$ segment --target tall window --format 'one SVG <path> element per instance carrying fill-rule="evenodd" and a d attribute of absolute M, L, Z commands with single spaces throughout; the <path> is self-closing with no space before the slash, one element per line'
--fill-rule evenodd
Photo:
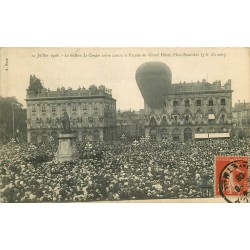
<path fill-rule="evenodd" d="M 173 105 L 175 108 L 178 104 L 178 101 L 174 100 L 176 101 L 173 101 Z"/>
<path fill-rule="evenodd" d="M 190 105 L 190 104 L 189 100 L 185 100 L 185 107 L 189 107 Z"/>
<path fill-rule="evenodd" d="M 72 110 L 75 111 L 77 110 L 77 104 L 73 104 Z"/>
<path fill-rule="evenodd" d="M 31 126 L 34 127 L 36 126 L 36 121 L 34 117 L 31 121 Z"/>
<path fill-rule="evenodd" d="M 209 100 L 208 104 L 209 106 L 213 106 L 213 100 Z"/>
<path fill-rule="evenodd" d="M 36 112 L 36 110 L 35 106 L 32 106 L 32 112 Z"/>
<path fill-rule="evenodd" d="M 66 111 L 66 106 L 64 104 L 62 107 L 62 111 Z"/>
<path fill-rule="evenodd" d="M 46 107 L 44 103 L 42 106 L 42 112 L 46 112 Z"/>
<path fill-rule="evenodd" d="M 56 126 L 56 119 L 54 117 L 52 120 L 52 126 Z"/>
<path fill-rule="evenodd" d="M 196 104 L 197 106 L 201 106 L 201 100 L 196 100 Z"/>
<path fill-rule="evenodd" d="M 52 112 L 56 112 L 56 106 L 54 104 L 52 107 Z"/>
<path fill-rule="evenodd" d="M 86 103 L 83 103 L 83 107 L 82 105 L 83 109 L 83 110 L 87 110 L 87 106 Z"/>
<path fill-rule="evenodd" d="M 226 103 L 226 102 L 224 98 L 219 101 L 221 101 L 221 105 L 223 105 L 223 107 Z"/>

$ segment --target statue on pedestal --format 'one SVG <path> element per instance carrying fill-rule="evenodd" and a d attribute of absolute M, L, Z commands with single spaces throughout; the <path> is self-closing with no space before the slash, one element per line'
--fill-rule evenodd
<path fill-rule="evenodd" d="M 72 132 L 70 128 L 70 122 L 69 117 L 66 111 L 65 111 L 63 116 L 61 120 L 63 127 L 63 131 L 61 135 L 60 133 L 58 137 L 59 145 L 58 143 L 57 157 L 57 161 L 61 162 L 74 160 L 78 159 L 78 152 L 76 142 L 76 136 Z"/>
<path fill-rule="evenodd" d="M 63 134 L 67 134 L 71 133 L 70 126 L 70 122 L 69 117 L 66 111 L 65 110 L 64 115 L 62 119 L 63 130 Z"/>

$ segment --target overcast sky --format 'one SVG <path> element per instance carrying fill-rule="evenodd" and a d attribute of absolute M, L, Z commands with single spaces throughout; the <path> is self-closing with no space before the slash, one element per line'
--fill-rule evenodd
<path fill-rule="evenodd" d="M 51 90 L 55 90 L 59 87 L 72 87 L 74 90 L 80 86 L 86 88 L 92 84 L 100 85 L 102 84 L 113 90 L 113 96 L 117 101 L 117 109 L 126 110 L 131 108 L 137 110 L 143 108 L 143 99 L 137 86 L 135 79 L 135 74 L 136 70 L 142 63 L 150 61 L 160 61 L 167 64 L 170 68 L 172 72 L 172 83 L 197 81 L 208 78 L 208 82 L 212 82 L 216 80 L 221 80 L 223 85 L 228 79 L 232 79 L 233 99 L 233 104 L 239 100 L 243 101 L 250 102 L 250 78 L 249 49 L 228 49 L 214 48 L 206 49 L 202 48 L 188 49 L 173 48 L 163 49 L 159 48 L 151 49 L 139 48 L 141 49 L 88 49 L 84 48 L 80 49 L 68 49 L 63 48 L 57 49 L 42 49 L 32 48 L 30 49 L 1 49 L 1 58 L 0 91 L 1 96 L 16 96 L 19 102 L 25 105 L 26 88 L 28 87 L 30 74 L 34 74 L 42 80 L 43 85 Z M 77 54 L 79 57 L 71 57 L 70 54 Z M 38 58 L 38 54 L 43 56 Z M 58 57 L 51 57 L 58 55 Z"/>

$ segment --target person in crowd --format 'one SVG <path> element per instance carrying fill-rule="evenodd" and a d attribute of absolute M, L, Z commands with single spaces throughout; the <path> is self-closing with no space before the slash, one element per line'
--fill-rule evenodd
<path fill-rule="evenodd" d="M 203 194 L 201 187 L 202 179 L 205 175 L 211 188 L 209 196 L 213 197 L 213 187 L 214 173 L 213 164 L 215 155 L 246 155 L 249 151 L 249 145 L 245 139 L 233 139 L 229 140 L 219 139 L 220 140 L 200 141 L 196 142 L 190 141 L 184 143 L 176 142 L 156 142 L 152 141 L 139 143 L 134 151 L 132 143 L 127 141 L 118 142 L 93 142 L 91 152 L 85 152 L 85 143 L 78 142 L 79 160 L 60 163 L 55 160 L 55 146 L 53 141 L 36 146 L 31 144 L 11 142 L 0 147 L 0 172 L 1 176 L 0 191 L 0 202 L 73 202 L 109 200 L 113 201 L 124 200 L 149 199 L 202 198 Z"/>

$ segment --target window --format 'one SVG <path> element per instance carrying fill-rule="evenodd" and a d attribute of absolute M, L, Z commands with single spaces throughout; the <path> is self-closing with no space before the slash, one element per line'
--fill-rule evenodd
<path fill-rule="evenodd" d="M 74 117 L 73 122 L 73 126 L 76 126 L 77 125 L 77 121 Z"/>
<path fill-rule="evenodd" d="M 42 106 L 42 112 L 46 112 L 46 107 L 44 103 Z"/>
<path fill-rule="evenodd" d="M 179 141 L 179 135 L 173 135 L 173 141 Z"/>
<path fill-rule="evenodd" d="M 201 106 L 201 100 L 196 100 L 196 104 L 197 106 Z"/>
<path fill-rule="evenodd" d="M 203 133 L 203 129 L 201 128 L 197 128 L 196 131 L 198 133 Z"/>
<path fill-rule="evenodd" d="M 213 100 L 209 100 L 208 104 L 209 106 L 213 106 Z"/>
<path fill-rule="evenodd" d="M 62 107 L 62 111 L 66 111 L 66 106 L 64 104 Z"/>
<path fill-rule="evenodd" d="M 215 124 L 215 120 L 213 119 L 209 119 L 208 122 L 208 124 Z"/>
<path fill-rule="evenodd" d="M 86 103 L 83 103 L 83 110 L 87 110 L 87 106 Z"/>
<path fill-rule="evenodd" d="M 32 106 L 32 112 L 36 112 L 36 110 L 35 106 Z"/>
<path fill-rule="evenodd" d="M 173 101 L 173 105 L 175 108 L 178 104 L 178 101 L 174 100 L 176 101 Z"/>
<path fill-rule="evenodd" d="M 220 122 L 223 123 L 225 122 L 225 114 L 222 114 L 220 117 Z"/>
<path fill-rule="evenodd" d="M 34 127 L 36 126 L 36 121 L 34 117 L 31 121 L 31 126 Z"/>
<path fill-rule="evenodd" d="M 162 133 L 167 133 L 167 129 L 165 127 L 163 130 L 162 128 Z"/>
<path fill-rule="evenodd" d="M 221 100 L 221 105 L 225 105 L 226 103 L 224 98 L 222 99 Z"/>
<path fill-rule="evenodd" d="M 52 112 L 56 112 L 56 106 L 54 104 L 52 107 Z"/>
<path fill-rule="evenodd" d="M 185 100 L 185 107 L 189 107 L 190 105 L 189 100 Z"/>
<path fill-rule="evenodd" d="M 52 120 L 52 126 L 56 126 L 56 119 L 54 117 Z"/>
<path fill-rule="evenodd" d="M 99 109 L 97 107 L 97 103 L 94 103 L 94 110 L 95 110 Z"/>
<path fill-rule="evenodd" d="M 77 110 L 77 105 L 75 104 L 73 104 L 72 110 L 75 111 Z"/>
<path fill-rule="evenodd" d="M 208 130 L 209 133 L 211 133 L 215 132 L 215 129 L 212 127 L 211 126 Z"/>

